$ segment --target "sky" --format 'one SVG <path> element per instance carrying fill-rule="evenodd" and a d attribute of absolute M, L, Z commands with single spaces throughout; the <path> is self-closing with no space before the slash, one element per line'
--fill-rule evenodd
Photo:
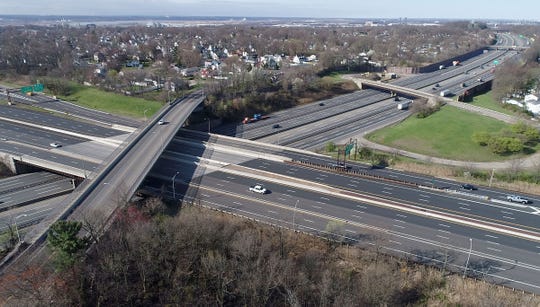
<path fill-rule="evenodd" d="M 325 18 L 411 18 L 490 19 L 525 20 L 540 20 L 540 0 L 454 0 L 450 1 L 432 0 L 277 0 L 0 0 L 0 15 L 58 15 L 62 16 L 77 15 L 102 16 L 120 16 L 124 15 L 139 16 L 220 16 L 243 17 L 302 17 Z"/>

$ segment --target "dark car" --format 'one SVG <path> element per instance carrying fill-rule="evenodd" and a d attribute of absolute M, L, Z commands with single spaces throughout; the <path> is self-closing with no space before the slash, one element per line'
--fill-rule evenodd
<path fill-rule="evenodd" d="M 462 188 L 466 190 L 477 190 L 477 187 L 473 186 L 475 185 L 469 184 L 462 184 L 461 187 Z"/>
<path fill-rule="evenodd" d="M 319 106 L 324 106 L 325 104 L 321 102 L 320 104 L 319 102 Z"/>
<path fill-rule="evenodd" d="M 271 127 L 275 129 L 282 127 L 279 125 L 281 124 L 275 124 Z"/>

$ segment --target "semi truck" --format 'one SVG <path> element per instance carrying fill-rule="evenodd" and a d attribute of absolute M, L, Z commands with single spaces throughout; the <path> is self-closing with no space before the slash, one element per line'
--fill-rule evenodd
<path fill-rule="evenodd" d="M 245 117 L 243 121 L 241 122 L 244 124 L 252 123 L 254 122 L 268 118 L 268 116 L 262 116 L 262 114 L 258 113 L 257 113 L 252 116 L 254 117 Z"/>
<path fill-rule="evenodd" d="M 450 90 L 446 89 L 447 90 L 443 90 L 440 92 L 440 96 L 443 97 L 449 96 L 451 94 Z"/>

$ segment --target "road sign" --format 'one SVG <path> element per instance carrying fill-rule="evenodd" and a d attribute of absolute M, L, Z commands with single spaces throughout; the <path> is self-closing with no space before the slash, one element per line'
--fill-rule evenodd
<path fill-rule="evenodd" d="M 43 92 L 44 88 L 44 85 L 40 83 L 36 83 L 38 84 L 33 85 L 33 91 L 36 92 Z"/>
<path fill-rule="evenodd" d="M 32 92 L 33 90 L 33 86 L 26 86 L 21 88 L 21 92 L 24 93 Z"/>

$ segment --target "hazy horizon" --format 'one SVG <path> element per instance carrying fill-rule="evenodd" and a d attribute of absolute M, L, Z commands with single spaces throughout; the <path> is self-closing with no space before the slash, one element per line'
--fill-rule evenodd
<path fill-rule="evenodd" d="M 141 16 L 208 17 L 231 17 L 240 18 L 244 17 L 271 18 L 359 18 L 396 19 L 400 18 L 423 19 L 485 19 L 508 20 L 525 20 L 536 21 L 540 20 L 538 14 L 540 3 L 528 0 L 518 3 L 499 0 L 481 0 L 475 1 L 455 0 L 450 3 L 446 3 L 422 0 L 397 1 L 387 0 L 382 0 L 367 2 L 340 0 L 329 1 L 321 0 L 298 0 L 294 1 L 286 0 L 219 0 L 213 1 L 207 0 L 97 0 L 86 2 L 74 2 L 70 0 L 54 0 L 46 2 L 34 0 L 17 1 L 13 0 L 1 0 L 0 5 L 0 14 L 5 15 L 66 16 Z"/>

